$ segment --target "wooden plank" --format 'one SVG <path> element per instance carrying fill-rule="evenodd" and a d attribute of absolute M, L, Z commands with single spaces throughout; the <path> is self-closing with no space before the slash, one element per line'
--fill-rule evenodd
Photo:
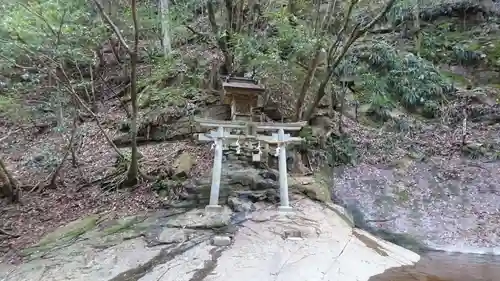
<path fill-rule="evenodd" d="M 248 83 L 259 84 L 258 81 L 252 78 L 239 76 L 226 76 L 221 79 L 223 79 L 227 82 L 238 81 Z"/>
<path fill-rule="evenodd" d="M 227 92 L 227 95 L 231 96 L 239 100 L 247 100 L 258 99 L 259 96 L 254 92 L 247 91 L 243 90 L 240 90 L 236 91 L 231 91 Z"/>

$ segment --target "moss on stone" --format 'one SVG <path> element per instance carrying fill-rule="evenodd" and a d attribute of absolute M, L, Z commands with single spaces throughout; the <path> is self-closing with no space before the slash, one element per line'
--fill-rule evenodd
<path fill-rule="evenodd" d="M 113 225 L 103 230 L 105 236 L 115 234 L 129 230 L 135 226 L 135 225 L 141 221 L 141 219 L 137 216 L 132 216 L 130 217 L 126 217 L 119 220 Z"/>
<path fill-rule="evenodd" d="M 396 192 L 397 197 L 400 202 L 408 202 L 409 200 L 409 192 L 406 190 L 403 190 Z"/>
<path fill-rule="evenodd" d="M 289 180 L 289 186 L 294 190 L 305 195 L 311 199 L 326 203 L 332 202 L 329 187 L 327 181 L 319 177 L 289 177 L 288 182 Z"/>
<path fill-rule="evenodd" d="M 39 252 L 45 252 L 51 250 L 59 245 L 63 245 L 73 241 L 87 232 L 95 228 L 99 221 L 101 217 L 100 215 L 93 215 L 74 221 L 64 226 L 60 227 L 54 231 L 44 236 L 35 246 L 27 248 L 22 251 L 22 254 L 26 256 Z"/>
<path fill-rule="evenodd" d="M 66 241 L 79 236 L 94 228 L 97 224 L 100 218 L 100 215 L 91 215 L 91 216 L 78 220 L 72 222 L 66 225 L 59 228 L 55 231 L 45 236 L 39 243 L 39 245 L 52 243 L 53 242 L 64 240 Z"/>

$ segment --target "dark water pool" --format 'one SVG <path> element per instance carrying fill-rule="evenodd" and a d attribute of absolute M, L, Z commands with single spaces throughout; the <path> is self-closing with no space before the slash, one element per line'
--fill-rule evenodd
<path fill-rule="evenodd" d="M 440 252 L 433 252 L 421 257 L 421 259 L 415 266 L 407 266 L 396 268 L 392 268 L 383 273 L 369 279 L 369 281 L 500 281 L 500 256 L 475 255 L 469 254 L 463 254 Z"/>

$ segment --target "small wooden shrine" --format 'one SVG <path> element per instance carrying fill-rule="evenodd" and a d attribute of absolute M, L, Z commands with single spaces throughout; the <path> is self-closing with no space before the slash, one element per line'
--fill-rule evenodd
<path fill-rule="evenodd" d="M 231 106 L 231 120 L 245 120 L 243 121 L 252 120 L 253 109 L 258 107 L 260 97 L 261 97 L 265 90 L 264 86 L 258 84 L 254 79 L 239 77 L 228 77 L 223 83 L 224 94 L 223 97 L 223 103 Z"/>

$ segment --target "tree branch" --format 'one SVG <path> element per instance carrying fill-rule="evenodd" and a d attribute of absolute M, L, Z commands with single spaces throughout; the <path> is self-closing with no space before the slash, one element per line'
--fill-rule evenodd
<path fill-rule="evenodd" d="M 327 60 L 328 62 L 327 70 L 312 104 L 309 107 L 303 119 L 307 120 L 311 118 L 317 106 L 326 93 L 326 88 L 336 69 L 349 50 L 353 43 L 363 35 L 385 16 L 386 14 L 391 8 L 395 2 L 395 0 L 389 0 L 379 14 L 369 23 L 362 27 L 360 23 L 355 25 L 347 40 L 343 45 L 341 51 L 336 55 L 338 46 L 342 40 L 342 34 L 348 26 L 349 20 L 354 6 L 359 0 L 352 0 L 350 8 L 348 9 L 346 18 L 342 27 L 338 34 L 337 39 L 330 47 Z"/>
<path fill-rule="evenodd" d="M 329 29 L 332 22 L 332 20 L 336 5 L 337 5 L 337 0 L 332 1 L 334 2 L 330 2 L 330 4 L 328 8 L 328 11 L 323 20 L 321 23 L 320 29 L 322 30 L 322 34 L 326 33 Z M 318 7 L 320 4 L 321 3 L 318 3 Z"/>
<path fill-rule="evenodd" d="M 56 188 L 56 181 L 62 168 L 68 157 L 74 144 L 75 137 L 77 129 L 77 115 L 75 112 L 75 115 L 73 119 L 72 127 L 70 139 L 67 146 L 66 151 L 60 163 L 59 164 L 53 172 L 50 182 L 48 186 L 52 188 Z"/>
<path fill-rule="evenodd" d="M 328 51 L 327 56 L 328 65 L 330 65 L 333 56 L 336 52 L 342 38 L 342 35 L 345 31 L 349 23 L 354 7 L 358 2 L 358 0 L 351 0 L 350 4 L 346 13 L 346 17 L 345 18 L 342 26 L 338 33 L 337 32 L 336 41 L 330 47 Z"/>
<path fill-rule="evenodd" d="M 128 45 L 119 29 L 114 23 L 111 19 L 106 13 L 101 3 L 97 0 L 93 0 L 97 7 L 104 20 L 112 30 L 118 38 L 120 42 L 125 48 L 129 54 L 133 51 L 132 50 Z"/>
<path fill-rule="evenodd" d="M 30 13 L 31 13 L 43 21 L 48 28 L 51 33 L 55 36 L 57 37 L 57 33 L 54 29 L 48 22 L 46 18 L 41 15 L 41 14 L 36 12 L 32 10 L 26 5 L 18 1 L 18 4 L 24 8 Z"/>
<path fill-rule="evenodd" d="M 208 38 L 211 38 L 205 34 L 201 33 L 202 32 L 197 31 L 192 27 L 188 25 L 184 25 L 187 29 L 195 35 L 200 38 L 207 43 L 214 43 L 209 41 L 212 41 Z"/>
<path fill-rule="evenodd" d="M 89 113 L 93 118 L 102 134 L 103 134 L 106 140 L 120 157 L 124 159 L 124 156 L 109 137 L 104 129 L 101 125 L 98 117 L 85 103 L 79 96 L 71 85 L 71 81 L 66 73 L 63 68 L 62 65 L 57 63 L 53 60 L 48 57 L 46 57 L 50 60 L 60 69 L 61 73 L 66 81 L 62 81 L 57 75 L 54 75 L 56 81 L 62 84 L 68 91 L 83 109 Z"/>
<path fill-rule="evenodd" d="M 385 6 L 379 14 L 370 22 L 361 28 L 359 23 L 357 24 L 351 33 L 350 37 L 344 45 L 340 53 L 333 62 L 331 66 L 329 66 L 332 70 L 337 67 L 340 62 L 345 55 L 352 44 L 369 30 L 386 15 L 386 14 L 392 7 L 396 0 L 389 0 Z M 357 2 L 359 0 L 354 0 L 351 3 Z M 346 18 L 346 23 L 348 20 Z"/>
<path fill-rule="evenodd" d="M 384 8 L 372 21 L 362 28 L 361 27 L 360 33 L 361 35 L 365 33 L 370 29 L 378 22 L 383 18 L 392 7 L 396 0 L 389 0 Z"/>

